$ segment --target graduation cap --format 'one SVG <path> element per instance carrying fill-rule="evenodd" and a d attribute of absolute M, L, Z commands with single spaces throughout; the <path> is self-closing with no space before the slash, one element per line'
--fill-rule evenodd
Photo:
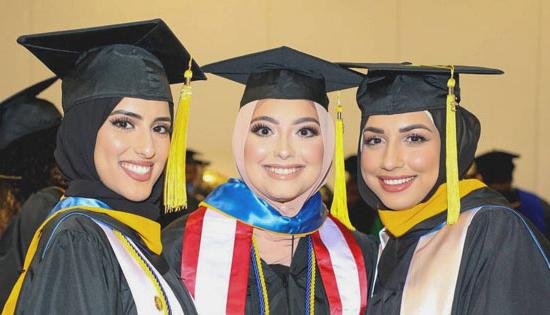
<path fill-rule="evenodd" d="M 284 46 L 277 48 L 250 54 L 229 59 L 210 64 L 203 67 L 204 72 L 212 73 L 233 81 L 246 85 L 241 102 L 242 106 L 252 101 L 269 98 L 280 99 L 306 99 L 318 103 L 327 109 L 329 101 L 326 93 L 357 86 L 362 79 L 362 75 L 356 72 L 341 67 L 331 62 L 304 53 L 288 47 Z"/>
<path fill-rule="evenodd" d="M 165 208 L 169 211 L 185 208 L 187 200 L 185 188 L 181 183 L 185 183 L 185 159 L 186 133 L 191 93 L 190 81 L 195 80 L 203 80 L 207 78 L 189 53 L 165 23 L 160 19 L 154 20 L 22 36 L 17 41 L 27 48 L 51 70 L 62 79 L 62 104 L 66 114 L 83 101 L 108 97 L 131 97 L 149 100 L 168 101 L 172 106 L 173 102 L 169 84 L 184 82 L 173 126 L 170 151 L 166 169 L 164 196 Z"/>
<path fill-rule="evenodd" d="M 366 77 L 359 87 L 357 94 L 357 101 L 365 115 L 388 114 L 393 114 L 434 109 L 445 109 L 447 97 L 449 93 L 448 83 L 452 68 L 454 84 L 452 91 L 456 101 L 460 103 L 459 74 L 471 74 L 490 75 L 503 74 L 502 70 L 489 68 L 468 66 L 417 66 L 410 63 L 339 63 L 340 65 L 351 68 L 358 68 L 369 69 Z"/>
<path fill-rule="evenodd" d="M 514 153 L 502 151 L 494 150 L 481 155 L 475 158 L 476 171 L 483 177 L 483 181 L 488 184 L 497 183 L 507 183 L 512 181 L 515 166 L 513 160 L 520 157 L 520 155 Z"/>
<path fill-rule="evenodd" d="M 417 66 L 410 63 L 338 63 L 342 66 L 349 68 L 358 68 L 367 69 L 368 71 L 357 92 L 357 102 L 364 116 L 377 115 L 386 115 L 429 110 L 446 110 L 446 126 L 445 157 L 448 211 L 447 222 L 452 225 L 457 222 L 460 211 L 460 203 L 458 183 L 458 166 L 456 114 L 458 104 L 460 100 L 459 74 L 468 74 L 493 75 L 504 73 L 501 70 L 481 67 L 451 65 L 449 66 Z"/>
<path fill-rule="evenodd" d="M 61 121 L 61 115 L 53 104 L 43 99 L 37 98 L 37 95 L 50 86 L 58 79 L 55 76 L 30 86 L 0 103 L 0 150 L 5 149 L 10 144 L 24 136 L 43 130 L 51 128 L 59 125 Z"/>
<path fill-rule="evenodd" d="M 63 31 L 21 36 L 17 41 L 28 49 L 62 80 L 63 107 L 66 111 L 82 100 L 105 97 L 132 97 L 173 102 L 169 85 L 186 81 L 185 72 L 191 64 L 192 76 L 191 80 L 205 80 L 205 76 L 189 53 L 169 28 L 160 18 L 154 20 Z"/>

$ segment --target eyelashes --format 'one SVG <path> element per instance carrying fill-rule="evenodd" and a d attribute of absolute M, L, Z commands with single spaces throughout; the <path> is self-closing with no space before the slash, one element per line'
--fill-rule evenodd
<path fill-rule="evenodd" d="M 114 117 L 109 120 L 112 125 L 116 128 L 125 131 L 127 131 L 135 128 L 134 122 L 130 118 L 123 116 L 118 117 Z M 172 128 L 171 124 L 165 123 L 161 123 L 157 122 L 150 128 L 153 132 L 164 135 L 165 134 L 169 134 L 172 132 Z"/>
<path fill-rule="evenodd" d="M 430 140 L 430 139 L 423 135 L 415 133 L 410 134 L 406 135 L 402 138 L 404 140 L 403 141 L 409 144 L 414 145 L 421 144 Z M 368 146 L 374 146 L 382 143 L 386 141 L 385 139 L 380 136 L 371 135 L 369 136 L 363 136 L 363 145 Z"/>
<path fill-rule="evenodd" d="M 271 127 L 263 123 L 259 122 L 252 125 L 249 131 L 259 136 L 264 137 L 270 136 L 274 134 L 274 132 Z M 296 135 L 301 136 L 299 137 L 309 138 L 317 136 L 320 134 L 320 129 L 315 126 L 306 126 L 300 128 L 297 132 L 296 130 Z"/>
<path fill-rule="evenodd" d="M 262 123 L 257 123 L 253 125 L 252 125 L 250 129 L 251 132 L 259 136 L 264 137 L 271 135 L 273 133 L 271 129 L 266 125 Z"/>
<path fill-rule="evenodd" d="M 134 126 L 130 120 L 129 118 L 123 117 L 116 117 L 111 119 L 110 118 L 110 123 L 117 128 L 124 129 L 130 129 L 134 127 Z"/>

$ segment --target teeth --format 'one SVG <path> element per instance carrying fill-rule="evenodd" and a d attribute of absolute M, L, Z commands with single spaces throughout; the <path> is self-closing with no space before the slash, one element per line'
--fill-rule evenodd
<path fill-rule="evenodd" d="M 129 163 L 125 162 L 121 163 L 121 166 L 130 171 L 142 175 L 148 173 L 151 169 L 151 167 L 149 166 L 142 166 Z"/>
<path fill-rule="evenodd" d="M 282 168 L 268 167 L 268 169 L 269 171 L 278 175 L 287 175 L 292 174 L 298 171 L 300 169 L 298 168 Z"/>
<path fill-rule="evenodd" d="M 387 185 L 399 185 L 410 181 L 415 177 L 407 177 L 409 178 L 395 179 L 384 179 L 383 182 Z"/>

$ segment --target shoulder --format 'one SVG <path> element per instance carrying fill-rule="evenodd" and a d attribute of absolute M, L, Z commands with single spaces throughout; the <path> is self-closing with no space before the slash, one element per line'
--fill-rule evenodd
<path fill-rule="evenodd" d="M 72 246 L 81 246 L 84 242 L 97 247 L 104 247 L 108 245 L 108 240 L 104 232 L 95 220 L 102 220 L 99 216 L 93 215 L 77 209 L 69 212 L 60 214 L 49 221 L 43 228 L 39 246 L 45 254 L 52 246 L 61 246 L 65 247 Z"/>
<path fill-rule="evenodd" d="M 472 219 L 470 226 L 468 230 L 467 241 L 472 244 L 476 244 L 476 247 L 482 247 L 491 252 L 498 251 L 511 251 L 517 254 L 520 252 L 527 252 L 536 253 L 546 260 L 550 257 L 550 244 L 546 239 L 531 222 L 515 210 L 502 206 L 494 206 L 488 205 L 480 208 Z"/>

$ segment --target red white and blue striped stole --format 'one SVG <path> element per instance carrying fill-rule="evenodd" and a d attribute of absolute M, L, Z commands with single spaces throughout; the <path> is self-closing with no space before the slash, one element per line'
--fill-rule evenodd
<path fill-rule="evenodd" d="M 194 299 L 198 314 L 244 314 L 247 290 L 253 227 L 215 210 L 205 207 L 201 207 L 190 215 L 186 223 L 182 247 L 181 277 Z M 364 314 L 367 302 L 367 276 L 364 261 L 360 247 L 350 231 L 335 219 L 328 216 L 320 229 L 312 234 L 312 238 L 318 269 L 326 292 L 331 314 Z"/>

